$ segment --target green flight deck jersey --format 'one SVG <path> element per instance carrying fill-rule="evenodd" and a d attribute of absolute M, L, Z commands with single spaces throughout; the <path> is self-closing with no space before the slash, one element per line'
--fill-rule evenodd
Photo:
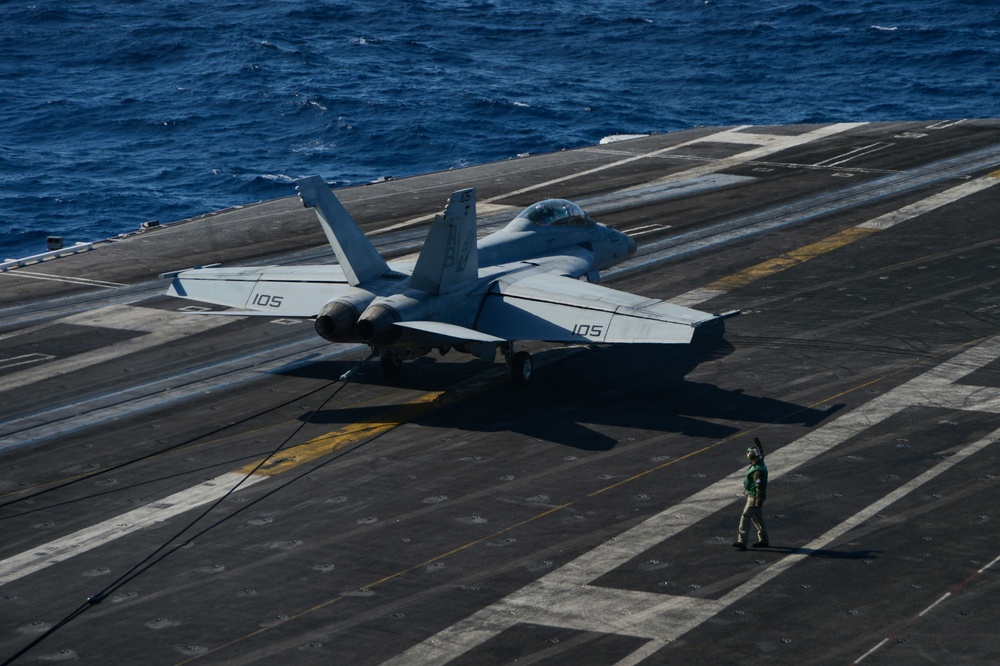
<path fill-rule="evenodd" d="M 762 503 L 766 497 L 767 479 L 768 474 L 766 466 L 763 461 L 750 465 L 747 471 L 744 483 L 746 494 L 757 499 L 758 503 Z"/>

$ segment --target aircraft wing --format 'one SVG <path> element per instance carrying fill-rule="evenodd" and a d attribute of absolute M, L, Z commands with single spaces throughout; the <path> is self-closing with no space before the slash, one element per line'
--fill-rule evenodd
<path fill-rule="evenodd" d="M 242 315 L 255 314 L 279 317 L 315 317 L 324 304 L 349 287 L 343 271 L 339 265 L 316 265 L 312 266 L 282 266 L 235 268 L 196 268 L 163 275 L 173 278 L 167 295 L 239 309 Z"/>
<path fill-rule="evenodd" d="M 507 340 L 537 340 L 553 342 L 605 343 L 690 343 L 696 327 L 719 318 L 719 316 L 562 276 L 536 275 L 518 279 L 516 275 L 498 281 L 488 294 L 476 326 L 477 330 Z"/>

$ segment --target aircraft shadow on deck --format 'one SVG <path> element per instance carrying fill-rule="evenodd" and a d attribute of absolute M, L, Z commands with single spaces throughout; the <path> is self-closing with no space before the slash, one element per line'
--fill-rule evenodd
<path fill-rule="evenodd" d="M 541 365 L 527 388 L 506 383 L 413 419 L 414 423 L 481 432 L 512 432 L 586 451 L 608 451 L 620 440 L 600 431 L 608 427 L 679 433 L 697 438 L 720 439 L 739 433 L 740 427 L 716 422 L 724 421 L 815 426 L 844 406 L 838 404 L 822 411 L 767 397 L 752 396 L 741 389 L 724 389 L 712 384 L 689 381 L 683 378 L 700 363 L 721 359 L 733 351 L 732 345 L 719 335 L 706 335 L 689 345 L 619 345 L 598 347 L 568 356 L 562 347 L 536 353 Z M 417 390 L 435 390 L 495 367 L 484 362 L 440 363 L 431 357 L 407 363 L 399 377 L 384 377 L 374 362 L 351 381 L 387 385 Z M 391 406 L 337 409 L 335 403 L 310 418 L 313 423 L 344 424 L 382 419 Z M 297 369 L 291 374 L 331 379 L 354 367 L 355 363 L 327 362 Z M 546 355 L 563 357 L 546 365 Z"/>

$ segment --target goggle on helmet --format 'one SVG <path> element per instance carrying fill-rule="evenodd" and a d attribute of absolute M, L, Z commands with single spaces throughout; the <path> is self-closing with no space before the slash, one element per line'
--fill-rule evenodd
<path fill-rule="evenodd" d="M 753 459 L 762 459 L 764 454 L 763 453 L 763 446 L 758 438 L 754 438 L 754 446 L 748 447 L 746 452 L 746 456 L 748 460 Z"/>

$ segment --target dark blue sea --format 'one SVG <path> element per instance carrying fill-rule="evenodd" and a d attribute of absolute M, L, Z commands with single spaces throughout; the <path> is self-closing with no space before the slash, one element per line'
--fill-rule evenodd
<path fill-rule="evenodd" d="M 0 3 L 0 260 L 43 251 L 47 234 L 63 235 L 68 243 L 108 238 L 152 219 L 168 222 L 239 204 L 292 194 L 295 177 L 317 173 L 342 186 L 593 144 L 609 134 L 677 131 L 699 125 L 764 124 L 1000 117 L 1000 3 L 996 0 L 837 0 L 806 2 L 774 0 L 385 0 L 378 2 L 319 0 L 100 0 L 5 0 Z"/>

